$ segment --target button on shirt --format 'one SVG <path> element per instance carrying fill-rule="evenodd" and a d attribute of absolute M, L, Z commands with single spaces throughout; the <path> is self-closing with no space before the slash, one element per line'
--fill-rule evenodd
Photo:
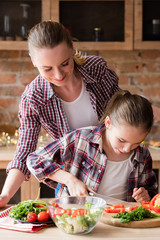
<path fill-rule="evenodd" d="M 87 185 L 92 188 L 97 192 L 103 177 L 107 162 L 107 157 L 105 153 L 102 149 L 102 128 L 105 126 L 103 125 L 96 127 L 88 127 L 71 131 L 67 133 L 61 138 L 53 142 L 48 145 L 43 149 L 37 151 L 29 155 L 27 163 L 30 170 L 35 175 L 38 180 L 44 182 L 54 189 L 58 184 L 50 179 L 49 180 L 49 175 L 62 168 L 61 166 L 63 165 L 65 171 L 69 172 L 75 176 L 80 179 Z M 130 174 L 128 180 L 128 184 L 127 195 L 126 197 L 127 201 L 135 201 L 132 197 L 133 192 L 133 188 L 138 187 L 144 187 L 152 198 L 156 193 L 157 195 L 158 187 L 156 179 L 155 174 L 152 169 L 152 160 L 149 151 L 143 146 L 138 146 L 135 150 L 135 156 L 133 160 L 133 170 Z M 66 195 L 65 189 L 63 183 L 58 193 L 58 196 Z M 113 183 L 114 185 L 114 178 Z"/>

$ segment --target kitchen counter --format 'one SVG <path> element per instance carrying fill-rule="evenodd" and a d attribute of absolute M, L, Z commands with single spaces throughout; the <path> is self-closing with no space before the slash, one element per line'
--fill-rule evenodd
<path fill-rule="evenodd" d="M 102 223 L 98 223 L 91 233 L 84 235 L 72 235 L 64 233 L 56 227 L 54 226 L 40 230 L 40 231 L 33 233 L 26 233 L 8 230 L 0 229 L 0 233 L 1 239 L 10 240 L 15 240 L 19 239 L 28 240 L 28 239 L 33 240 L 63 240 L 61 239 L 70 240 L 86 240 L 90 239 L 95 240 L 105 239 L 110 240 L 125 240 L 158 240 L 159 238 L 160 232 L 160 228 L 146 228 L 142 229 L 141 227 L 140 229 L 126 228 L 116 227 L 108 225 Z"/>
<path fill-rule="evenodd" d="M 38 231 L 33 233 L 27 233 L 9 230 L 4 229 L 0 229 L 0 233 L 1 239 L 10 240 L 15 240 L 19 239 L 28 240 L 28 239 L 33 240 L 63 240 L 61 239 L 70 240 L 86 240 L 90 239 L 95 240 L 105 239 L 110 240 L 142 240 L 157 240 L 159 239 L 160 231 L 160 227 L 152 228 L 127 228 L 117 227 L 105 224 L 99 222 L 95 227 L 89 234 L 81 235 L 75 235 L 67 234 L 63 232 L 55 226 L 51 226 Z M 10 206 L 9 205 L 4 208 L 0 208 L 0 212 L 6 208 Z M 46 200 L 48 199 L 44 199 L 42 200 Z"/>
<path fill-rule="evenodd" d="M 30 181 L 25 182 L 22 184 L 21 191 L 21 201 L 30 199 L 34 199 L 36 198 L 39 186 L 39 183 L 36 178 L 32 175 Z M 9 147 L 0 147 L 0 169 L 6 169 L 6 168 L 8 164 L 13 158 L 15 150 L 15 146 L 11 146 Z M 150 148 L 149 148 L 153 161 L 153 169 L 158 169 L 158 174 L 159 178 L 158 180 L 159 188 L 159 193 L 160 191 L 160 149 L 158 150 Z"/>

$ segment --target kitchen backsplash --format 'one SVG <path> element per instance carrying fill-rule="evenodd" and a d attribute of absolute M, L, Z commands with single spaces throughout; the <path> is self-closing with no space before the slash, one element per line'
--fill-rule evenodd
<path fill-rule="evenodd" d="M 110 68 L 111 68 L 116 72 L 119 77 L 119 84 L 122 89 L 127 89 L 132 92 L 146 96 L 155 105 L 160 107 L 160 51 L 154 50 L 144 51 L 106 51 L 86 52 L 89 54 L 93 54 L 101 56 L 106 60 Z M 24 90 L 26 85 L 30 83 L 35 77 L 38 73 L 36 68 L 34 68 L 31 62 L 27 51 L 0 51 L 0 132 L 5 131 L 12 133 L 14 133 L 15 129 L 19 127 L 18 112 L 19 104 L 21 96 Z M 150 137 L 158 138 L 160 134 L 160 123 L 155 123 L 149 136 Z"/>

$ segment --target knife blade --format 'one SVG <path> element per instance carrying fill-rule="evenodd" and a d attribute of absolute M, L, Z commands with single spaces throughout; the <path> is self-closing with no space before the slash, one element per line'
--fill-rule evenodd
<path fill-rule="evenodd" d="M 122 204 L 126 207 L 129 207 L 134 205 L 135 206 L 137 203 L 138 206 L 138 203 L 135 202 L 135 203 L 133 202 L 129 202 L 118 199 L 104 195 L 96 193 L 97 192 L 89 192 L 89 195 L 92 196 L 99 197 L 103 199 L 107 202 L 108 205 L 118 205 Z"/>
<path fill-rule="evenodd" d="M 138 203 L 136 202 L 129 202 L 114 198 L 104 195 L 97 193 L 90 188 L 91 187 L 86 187 L 88 188 L 88 192 L 90 196 L 93 196 L 101 198 L 105 200 L 108 206 L 109 205 L 117 205 L 122 204 L 126 207 L 128 207 L 138 205 Z M 65 191 L 68 193 L 69 197 L 70 195 L 68 188 L 66 186 L 64 187 Z"/>

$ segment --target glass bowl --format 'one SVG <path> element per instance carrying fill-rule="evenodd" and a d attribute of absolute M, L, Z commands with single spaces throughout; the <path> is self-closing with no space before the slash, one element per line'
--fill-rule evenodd
<path fill-rule="evenodd" d="M 74 234 L 85 234 L 90 232 L 95 226 L 101 217 L 106 205 L 106 201 L 100 198 L 96 197 L 85 196 L 77 197 L 72 196 L 68 196 L 66 197 L 62 197 L 53 199 L 46 202 L 47 208 L 49 211 L 52 219 L 55 223 L 58 228 L 62 229 L 65 233 Z"/>

